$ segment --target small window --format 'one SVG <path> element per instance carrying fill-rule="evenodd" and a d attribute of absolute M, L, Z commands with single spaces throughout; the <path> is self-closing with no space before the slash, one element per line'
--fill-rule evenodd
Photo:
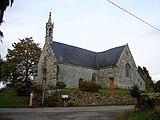
<path fill-rule="evenodd" d="M 94 72 L 92 75 L 92 82 L 96 82 L 96 74 Z"/>
<path fill-rule="evenodd" d="M 83 79 L 81 77 L 79 80 L 79 88 L 80 86 L 83 82 Z"/>
<path fill-rule="evenodd" d="M 127 78 L 131 78 L 131 68 L 129 64 L 127 63 L 125 67 L 125 75 Z"/>
<path fill-rule="evenodd" d="M 43 78 L 42 83 L 42 84 L 46 84 L 46 78 Z"/>

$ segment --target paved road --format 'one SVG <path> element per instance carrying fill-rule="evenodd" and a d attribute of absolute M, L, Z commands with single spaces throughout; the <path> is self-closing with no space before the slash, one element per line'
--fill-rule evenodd
<path fill-rule="evenodd" d="M 0 120 L 115 120 L 117 116 L 118 116 L 127 111 L 135 109 L 134 108 L 134 106 L 106 106 L 104 107 L 83 107 L 61 108 L 21 108 L 17 109 L 7 108 L 0 108 Z"/>

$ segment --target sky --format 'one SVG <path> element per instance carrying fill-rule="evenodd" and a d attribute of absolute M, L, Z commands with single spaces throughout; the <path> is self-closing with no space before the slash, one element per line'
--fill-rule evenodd
<path fill-rule="evenodd" d="M 33 37 L 34 42 L 39 43 L 42 48 L 45 40 L 45 25 L 48 19 L 49 12 L 52 12 L 52 20 L 54 24 L 53 40 L 59 42 L 83 48 L 97 52 L 104 51 L 111 48 L 123 45 L 128 44 L 133 56 L 137 66 L 145 67 L 148 69 L 151 76 L 154 81 L 160 80 L 160 56 L 159 52 L 160 44 L 160 32 L 149 26 L 113 5 L 106 0 L 15 0 L 15 1 L 12 7 L 7 9 L 5 13 L 4 20 L 5 22 L 0 26 L 0 30 L 4 33 L 3 43 L 0 43 L 0 53 L 3 59 L 7 53 L 7 48 L 12 49 L 12 43 L 17 42 L 21 39 L 28 37 Z M 139 17 L 147 22 L 160 29 L 160 17 L 159 13 L 160 9 L 160 0 L 110 0 L 135 15 Z"/>

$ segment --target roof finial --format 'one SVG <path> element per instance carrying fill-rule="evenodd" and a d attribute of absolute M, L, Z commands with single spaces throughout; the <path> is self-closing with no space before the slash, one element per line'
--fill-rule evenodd
<path fill-rule="evenodd" d="M 51 12 L 49 12 L 49 16 L 48 23 L 52 23 L 51 16 Z"/>

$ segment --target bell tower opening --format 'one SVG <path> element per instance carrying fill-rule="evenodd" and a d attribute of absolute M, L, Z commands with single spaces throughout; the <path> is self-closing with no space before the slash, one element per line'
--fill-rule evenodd
<path fill-rule="evenodd" d="M 46 24 L 46 39 L 45 37 L 46 41 L 44 42 L 51 44 L 52 44 L 53 34 L 54 23 L 52 23 L 51 15 L 51 11 L 49 14 L 48 22 Z"/>

